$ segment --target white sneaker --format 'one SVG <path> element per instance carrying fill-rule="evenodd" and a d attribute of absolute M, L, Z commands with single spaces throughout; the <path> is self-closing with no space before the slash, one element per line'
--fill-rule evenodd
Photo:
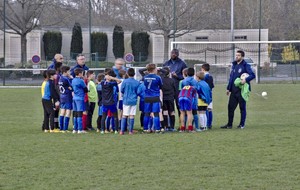
<path fill-rule="evenodd" d="M 78 134 L 83 134 L 88 133 L 86 131 L 82 130 L 83 131 L 78 131 Z"/>
<path fill-rule="evenodd" d="M 72 133 L 74 134 L 77 133 L 76 129 L 75 131 L 74 129 Z"/>
<path fill-rule="evenodd" d="M 47 133 L 50 131 L 45 129 L 44 132 Z"/>
<path fill-rule="evenodd" d="M 104 134 L 104 131 L 101 131 L 100 134 Z"/>
<path fill-rule="evenodd" d="M 118 134 L 118 131 L 113 132 L 116 134 Z"/>
<path fill-rule="evenodd" d="M 202 132 L 202 130 L 200 129 L 196 129 L 196 132 Z"/>

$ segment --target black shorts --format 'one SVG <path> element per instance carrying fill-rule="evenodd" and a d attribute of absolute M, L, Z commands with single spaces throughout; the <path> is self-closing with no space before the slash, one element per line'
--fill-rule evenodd
<path fill-rule="evenodd" d="M 163 100 L 163 111 L 167 111 L 171 112 L 175 111 L 174 108 L 174 104 L 175 106 L 174 101 L 175 100 Z"/>
<path fill-rule="evenodd" d="M 198 111 L 206 111 L 208 106 L 198 106 Z"/>

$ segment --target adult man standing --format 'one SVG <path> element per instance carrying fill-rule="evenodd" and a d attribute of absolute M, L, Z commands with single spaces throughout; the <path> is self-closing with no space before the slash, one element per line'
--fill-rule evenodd
<path fill-rule="evenodd" d="M 229 95 L 228 110 L 228 123 L 220 128 L 224 129 L 231 129 L 233 124 L 234 112 L 238 104 L 240 109 L 241 117 L 240 124 L 236 127 L 242 129 L 245 127 L 246 115 L 246 101 L 243 99 L 240 88 L 234 85 L 234 81 L 238 78 L 240 78 L 243 73 L 247 73 L 250 75 L 245 79 L 241 79 L 241 84 L 249 83 L 249 90 L 251 90 L 250 83 L 250 81 L 254 79 L 255 75 L 252 70 L 250 65 L 244 60 L 245 52 L 239 49 L 236 53 L 236 60 L 232 63 L 232 67 L 231 71 L 226 94 Z"/>
<path fill-rule="evenodd" d="M 119 76 L 119 71 L 122 70 L 126 70 L 125 66 L 125 62 L 124 59 L 120 58 L 118 58 L 115 60 L 115 64 L 112 68 L 116 75 L 116 78 L 121 79 L 120 74 Z"/>
<path fill-rule="evenodd" d="M 55 69 L 55 65 L 56 67 L 57 63 L 62 63 L 63 59 L 64 59 L 62 54 L 55 54 L 54 58 L 53 58 L 52 62 L 47 69 L 47 70 L 52 69 L 56 70 Z"/>
<path fill-rule="evenodd" d="M 85 59 L 84 55 L 80 54 L 78 54 L 76 58 L 77 64 L 72 68 L 71 68 L 70 72 L 74 79 L 75 77 L 75 72 L 74 74 L 75 69 L 80 68 L 84 70 L 85 71 L 86 71 L 90 69 L 85 65 Z"/>
<path fill-rule="evenodd" d="M 187 68 L 186 64 L 183 60 L 179 58 L 179 53 L 178 49 L 173 49 L 171 52 L 171 59 L 167 61 L 162 65 L 165 67 L 169 67 L 170 69 L 171 74 L 172 78 L 174 81 L 176 89 L 176 96 L 175 100 L 177 109 L 178 110 L 178 114 L 180 113 L 179 108 L 178 100 L 179 88 L 179 83 L 182 79 L 183 81 L 183 77 L 182 73 L 183 69 Z"/>

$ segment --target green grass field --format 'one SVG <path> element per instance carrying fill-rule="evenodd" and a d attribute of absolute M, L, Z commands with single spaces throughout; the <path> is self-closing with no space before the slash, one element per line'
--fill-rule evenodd
<path fill-rule="evenodd" d="M 214 91 L 214 117 L 213 130 L 197 133 L 136 134 L 132 136 L 127 135 L 121 136 L 112 134 L 102 135 L 97 133 L 81 134 L 46 134 L 41 131 L 42 111 L 40 93 L 40 89 L 0 89 L 0 164 L 0 189 L 240 189 L 300 189 L 300 103 L 299 99 L 300 85 L 284 84 L 254 85 L 247 111 L 248 111 L 246 128 L 242 130 L 235 129 L 227 130 L 222 130 L 218 127 L 226 123 L 227 113 L 227 98 L 224 85 L 217 85 Z M 263 91 L 268 91 L 267 99 L 262 98 L 259 94 Z M 239 109 L 236 110 L 235 125 L 239 123 Z M 139 128 L 139 120 L 134 127 Z"/>

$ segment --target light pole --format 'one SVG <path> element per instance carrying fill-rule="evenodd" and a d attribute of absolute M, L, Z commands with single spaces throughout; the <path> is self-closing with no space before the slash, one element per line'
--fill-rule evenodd
<path fill-rule="evenodd" d="M 176 0 L 173 0 L 173 41 L 175 42 L 175 35 L 177 26 L 175 25 L 177 24 L 176 21 L 177 23 L 176 14 Z M 174 47 L 175 49 L 175 44 L 174 45 L 173 49 Z"/>
<path fill-rule="evenodd" d="M 5 61 L 6 45 L 6 0 L 4 0 L 3 11 L 4 16 L 3 23 L 3 68 L 5 68 Z M 3 86 L 5 86 L 5 71 L 3 71 Z"/>
<path fill-rule="evenodd" d="M 91 0 L 89 0 L 89 55 L 90 61 L 89 59 L 90 63 L 92 60 L 92 55 L 91 40 Z"/>
<path fill-rule="evenodd" d="M 261 52 L 261 44 L 259 43 L 258 49 L 258 59 L 257 74 L 257 83 L 260 83 L 260 68 Z M 261 39 L 261 27 L 262 23 L 261 22 L 262 6 L 262 2 L 263 1 L 259 0 L 259 41 L 260 43 Z"/>
<path fill-rule="evenodd" d="M 232 49 L 232 61 L 234 60 L 235 56 L 235 46 L 233 42 L 234 40 L 234 0 L 231 0 L 231 33 Z"/>

